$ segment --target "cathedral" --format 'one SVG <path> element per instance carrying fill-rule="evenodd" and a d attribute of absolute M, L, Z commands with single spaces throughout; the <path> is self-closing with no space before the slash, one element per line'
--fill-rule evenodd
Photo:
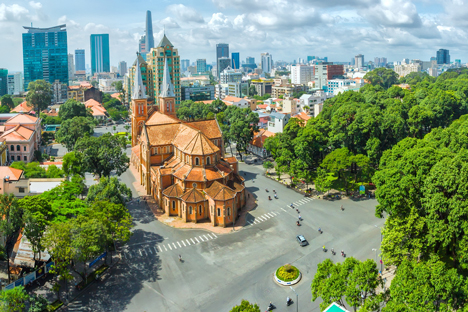
<path fill-rule="evenodd" d="M 221 130 L 216 120 L 210 120 L 187 122 L 179 120 L 176 116 L 176 97 L 166 57 L 165 59 L 163 77 L 158 99 L 159 105 L 148 105 L 145 87 L 142 82 L 138 57 L 131 99 L 132 146 L 131 165 L 136 167 L 139 173 L 140 183 L 145 187 L 147 194 L 152 196 L 168 216 L 176 216 L 187 222 L 209 221 L 212 225 L 225 227 L 234 223 L 246 201 L 244 179 L 239 175 L 237 159 L 233 157 L 225 158 L 224 151 L 224 144 Z"/>

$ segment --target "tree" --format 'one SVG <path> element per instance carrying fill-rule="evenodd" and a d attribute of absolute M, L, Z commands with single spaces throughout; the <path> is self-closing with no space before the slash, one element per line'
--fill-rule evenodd
<path fill-rule="evenodd" d="M 48 303 L 47 299 L 40 295 L 37 295 L 33 294 L 29 297 L 29 301 L 30 305 L 28 311 L 29 312 L 42 312 L 47 310 Z"/>
<path fill-rule="evenodd" d="M 64 177 L 64 171 L 60 169 L 55 165 L 49 165 L 46 173 L 46 177 L 49 178 L 60 178 Z"/>
<path fill-rule="evenodd" d="M 274 167 L 274 166 L 270 161 L 266 161 L 263 163 L 263 166 L 267 171 L 268 174 L 268 170 Z"/>
<path fill-rule="evenodd" d="M 28 88 L 28 93 L 26 97 L 27 105 L 32 106 L 37 113 L 47 108 L 51 103 L 52 98 L 53 94 L 50 83 L 49 83 L 44 80 L 37 80 L 29 83 Z"/>
<path fill-rule="evenodd" d="M 312 302 L 320 297 L 322 300 L 320 307 L 322 311 L 328 307 L 331 303 L 335 302 L 343 306 L 345 301 L 355 309 L 364 305 L 368 301 L 378 304 L 371 311 L 376 310 L 384 298 L 384 294 L 377 294 L 376 290 L 380 283 L 378 272 L 376 264 L 373 260 L 369 259 L 363 262 L 349 256 L 343 263 L 334 263 L 329 258 L 319 264 L 311 286 L 312 294 Z"/>
<path fill-rule="evenodd" d="M 252 304 L 248 301 L 246 300 L 242 300 L 241 304 L 232 308 L 230 311 L 231 312 L 261 312 L 261 311 L 257 304 Z"/>
<path fill-rule="evenodd" d="M 82 162 L 82 160 L 83 154 L 79 152 L 69 152 L 63 157 L 63 161 L 62 166 L 64 172 L 67 177 L 74 176 L 72 175 L 77 175 L 84 176 L 84 166 Z"/>
<path fill-rule="evenodd" d="M 7 94 L 6 94 L 1 97 L 1 105 L 2 107 L 6 107 L 10 110 L 14 108 L 15 106 L 12 98 L 11 95 Z"/>
<path fill-rule="evenodd" d="M 20 312 L 24 310 L 25 304 L 29 297 L 25 290 L 23 286 L 19 286 L 9 290 L 5 290 L 1 291 L 0 295 L 1 311 L 10 312 Z"/>
<path fill-rule="evenodd" d="M 253 97 L 253 96 L 257 95 L 256 87 L 253 85 L 252 84 L 249 88 L 249 96 Z"/>
<path fill-rule="evenodd" d="M 316 190 L 323 193 L 327 192 L 332 188 L 333 182 L 337 179 L 332 172 L 330 173 L 325 170 L 326 169 L 318 168 L 317 171 L 317 176 L 315 182 L 315 186 Z"/>
<path fill-rule="evenodd" d="M 16 161 L 11 164 L 11 167 L 14 168 L 19 169 L 24 171 L 24 174 L 26 178 L 45 178 L 47 177 L 47 173 L 45 169 L 41 166 L 39 162 L 31 162 L 26 164 L 22 161 Z"/>
<path fill-rule="evenodd" d="M 87 201 L 90 203 L 97 201 L 104 201 L 108 200 L 112 202 L 112 203 L 125 205 L 132 197 L 132 193 L 125 183 L 120 182 L 116 177 L 102 177 L 97 184 L 90 186 L 87 197 Z"/>
<path fill-rule="evenodd" d="M 124 89 L 122 81 L 116 81 L 111 84 L 113 86 L 114 86 L 117 92 L 120 93 L 119 96 L 121 102 L 124 103 L 125 103 L 125 87 Z"/>
<path fill-rule="evenodd" d="M 83 154 L 82 161 L 86 172 L 89 172 L 99 176 L 109 177 L 110 174 L 113 170 L 119 176 L 126 171 L 129 165 L 129 159 L 124 151 L 126 144 L 125 138 L 121 138 L 118 136 L 114 136 L 109 133 L 106 133 L 99 137 L 84 137 L 77 142 L 74 150 Z"/>
<path fill-rule="evenodd" d="M 254 113 L 249 108 L 241 109 L 231 106 L 225 111 L 225 120 L 229 120 L 229 136 L 232 141 L 236 143 L 236 148 L 242 160 L 242 152 L 246 152 L 248 145 L 253 139 L 254 132 L 258 131 L 258 125 L 259 119 L 258 114 Z"/>
<path fill-rule="evenodd" d="M 8 283 L 10 280 L 9 259 L 8 244 L 12 239 L 14 235 L 19 229 L 22 225 L 22 209 L 18 205 L 17 200 L 14 194 L 11 193 L 7 195 L 5 194 L 0 194 L 0 229 L 1 233 L 5 236 L 6 246 L 6 254 L 8 278 Z"/>
<path fill-rule="evenodd" d="M 394 70 L 385 68 L 381 67 L 383 68 L 378 68 L 371 71 L 367 73 L 363 78 L 370 81 L 372 85 L 379 85 L 387 89 L 398 82 L 398 75 Z"/>
<path fill-rule="evenodd" d="M 62 121 L 63 121 L 74 118 L 75 117 L 90 117 L 85 105 L 73 99 L 68 99 L 65 103 L 60 106 L 60 109 L 58 114 Z"/>
<path fill-rule="evenodd" d="M 94 128 L 96 124 L 95 120 L 89 117 L 74 117 L 74 118 L 63 121 L 60 128 L 56 134 L 56 138 L 57 142 L 61 143 L 70 151 L 72 151 L 78 139 L 82 138 L 85 136 L 94 134 Z"/>

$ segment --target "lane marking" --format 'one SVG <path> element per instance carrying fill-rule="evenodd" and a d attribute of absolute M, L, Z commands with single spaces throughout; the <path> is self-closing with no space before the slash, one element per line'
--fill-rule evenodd
<path fill-rule="evenodd" d="M 209 235 L 211 234 L 207 234 L 208 237 L 210 237 L 210 239 L 215 239 L 211 236 Z"/>
<path fill-rule="evenodd" d="M 260 222 L 259 223 L 256 219 L 254 223 L 255 224 L 261 223 Z"/>
<path fill-rule="evenodd" d="M 191 240 L 193 244 L 197 244 L 193 241 L 192 237 L 190 240 Z"/>
<path fill-rule="evenodd" d="M 184 241 L 183 240 L 181 241 L 184 246 L 185 248 L 186 246 L 186 245 Z"/>
<path fill-rule="evenodd" d="M 266 217 L 260 216 L 257 218 L 260 219 L 261 221 L 265 221 L 268 219 L 264 218 Z"/>
<path fill-rule="evenodd" d="M 200 240 L 203 241 L 205 240 L 201 237 L 203 236 L 199 236 Z"/>
<path fill-rule="evenodd" d="M 195 236 L 194 238 L 199 244 L 200 242 Z"/>
<path fill-rule="evenodd" d="M 169 243 L 168 246 L 170 249 L 171 251 L 172 249 L 172 248 Z"/>
<path fill-rule="evenodd" d="M 139 248 L 138 252 L 139 250 L 140 256 L 143 256 L 142 252 Z"/>
<path fill-rule="evenodd" d="M 212 234 L 216 239 L 217 237 L 213 232 Z"/>
<path fill-rule="evenodd" d="M 182 247 L 178 241 L 177 244 L 178 244 L 181 249 Z"/>
<path fill-rule="evenodd" d="M 151 254 L 154 253 L 152 252 L 150 247 L 148 247 L 149 250 Z"/>
<path fill-rule="evenodd" d="M 188 240 L 187 238 L 186 240 L 189 246 L 190 245 L 192 244 L 188 241 Z"/>
<path fill-rule="evenodd" d="M 270 217 L 267 213 L 261 216 L 264 218 L 270 219 L 271 217 Z"/>
<path fill-rule="evenodd" d="M 172 243 L 175 249 L 177 249 L 176 245 L 174 244 L 176 243 Z"/>
<path fill-rule="evenodd" d="M 205 237 L 208 242 L 209 239 L 204 235 L 203 234 L 204 239 Z"/>
<path fill-rule="evenodd" d="M 286 212 L 288 211 L 282 208 L 280 209 Z"/>
<path fill-rule="evenodd" d="M 160 251 L 161 253 L 162 251 L 162 249 L 159 245 L 158 247 Z"/>
<path fill-rule="evenodd" d="M 268 213 L 266 214 L 272 216 L 270 217 L 275 217 L 276 215 L 272 213 Z"/>

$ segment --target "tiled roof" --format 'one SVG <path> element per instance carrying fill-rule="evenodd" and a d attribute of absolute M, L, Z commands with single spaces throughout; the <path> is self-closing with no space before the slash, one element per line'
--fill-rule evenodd
<path fill-rule="evenodd" d="M 180 124 L 166 124 L 159 126 L 147 126 L 146 128 L 148 136 L 149 141 L 151 145 L 164 145 L 171 144 L 180 127 Z"/>
<path fill-rule="evenodd" d="M 10 181 L 15 181 L 19 180 L 24 170 L 12 168 L 7 166 L 0 166 L 0 178 L 3 179 L 8 176 Z"/>
<path fill-rule="evenodd" d="M 182 180 L 185 180 L 185 175 L 188 174 L 191 169 L 191 166 L 187 164 L 184 165 L 176 170 L 173 174 L 176 177 Z"/>
<path fill-rule="evenodd" d="M 139 160 L 140 158 L 140 146 L 138 145 L 134 145 L 136 146 L 132 147 L 132 154 L 135 155 Z"/>
<path fill-rule="evenodd" d="M 17 125 L 16 127 L 6 132 L 1 135 L 1 138 L 3 138 L 7 141 L 29 141 L 32 136 L 34 132 L 34 131 L 20 125 Z"/>
<path fill-rule="evenodd" d="M 184 194 L 181 197 L 182 200 L 187 203 L 196 203 L 201 202 L 206 200 L 203 194 L 195 188 L 192 188 L 192 189 L 188 191 Z"/>
<path fill-rule="evenodd" d="M 205 190 L 206 194 L 215 200 L 226 200 L 234 198 L 236 194 L 233 190 L 217 181 L 215 181 L 209 188 Z"/>
<path fill-rule="evenodd" d="M 19 114 L 15 116 L 8 119 L 5 125 L 25 124 L 32 124 L 37 122 L 38 118 L 31 116 L 27 114 Z"/>
<path fill-rule="evenodd" d="M 202 168 L 192 168 L 186 176 L 186 181 L 206 181 L 203 170 Z"/>
<path fill-rule="evenodd" d="M 302 112 L 299 114 L 298 114 L 295 116 L 293 117 L 300 119 L 304 121 L 307 121 L 312 117 L 306 114 L 308 113 Z"/>
<path fill-rule="evenodd" d="M 91 108 L 92 114 L 94 116 L 106 116 L 107 110 L 102 106 L 93 106 L 89 108 Z"/>
<path fill-rule="evenodd" d="M 31 106 L 29 106 L 27 105 L 27 101 L 25 101 L 23 102 L 11 110 L 11 112 L 24 113 L 29 113 L 33 108 L 32 104 Z"/>
<path fill-rule="evenodd" d="M 97 101 L 93 99 L 90 99 L 88 100 L 84 103 L 87 108 L 90 107 L 97 105 L 101 105 L 102 104 Z"/>
<path fill-rule="evenodd" d="M 121 93 L 114 93 L 110 95 L 112 96 L 111 97 L 116 99 L 120 99 L 120 97 Z"/>
<path fill-rule="evenodd" d="M 221 171 L 216 170 L 212 168 L 206 168 L 205 171 L 206 180 L 210 181 L 220 179 L 223 177 L 220 172 Z"/>
<path fill-rule="evenodd" d="M 228 175 L 229 174 L 233 171 L 228 164 L 224 164 L 221 162 L 219 162 L 216 166 L 217 169 L 225 173 L 224 174 L 224 175 Z"/>
<path fill-rule="evenodd" d="M 267 138 L 275 135 L 275 134 L 267 130 L 261 129 L 259 132 L 255 133 L 252 142 L 251 140 L 251 144 L 257 147 L 263 148 L 264 143 Z"/>
<path fill-rule="evenodd" d="M 180 121 L 175 118 L 169 116 L 161 113 L 159 112 L 155 112 L 146 122 L 146 124 L 147 126 L 152 125 L 160 125 L 169 124 L 180 123 Z"/>
<path fill-rule="evenodd" d="M 187 125 L 198 130 L 199 130 L 210 139 L 222 138 L 222 134 L 220 130 L 216 120 L 212 120 L 197 121 L 184 123 Z"/>
<path fill-rule="evenodd" d="M 231 180 L 230 179 L 227 183 L 227 186 L 234 190 L 238 193 L 243 191 L 245 187 L 239 183 L 235 181 Z"/>
<path fill-rule="evenodd" d="M 212 154 L 219 151 L 219 148 L 216 146 L 199 131 L 193 129 L 189 127 L 181 127 L 174 140 L 173 144 L 183 152 L 188 154 L 195 155 L 201 155 Z"/>
<path fill-rule="evenodd" d="M 237 163 L 237 161 L 236 157 L 227 157 L 229 158 L 225 158 L 225 162 L 226 161 L 231 164 L 236 163 Z"/>
<path fill-rule="evenodd" d="M 163 195 L 167 196 L 168 197 L 174 197 L 179 198 L 183 193 L 183 191 L 181 187 L 177 184 L 174 184 L 168 187 L 163 191 Z"/>
<path fill-rule="evenodd" d="M 242 100 L 242 98 L 231 96 L 226 96 L 223 100 L 223 101 L 232 102 L 238 102 Z"/>

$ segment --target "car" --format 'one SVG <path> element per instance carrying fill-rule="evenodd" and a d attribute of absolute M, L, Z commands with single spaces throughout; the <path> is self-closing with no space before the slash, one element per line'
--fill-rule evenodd
<path fill-rule="evenodd" d="M 296 240 L 297 238 L 297 240 L 300 245 L 300 246 L 304 246 L 308 245 L 308 242 L 303 235 L 297 235 Z"/>

